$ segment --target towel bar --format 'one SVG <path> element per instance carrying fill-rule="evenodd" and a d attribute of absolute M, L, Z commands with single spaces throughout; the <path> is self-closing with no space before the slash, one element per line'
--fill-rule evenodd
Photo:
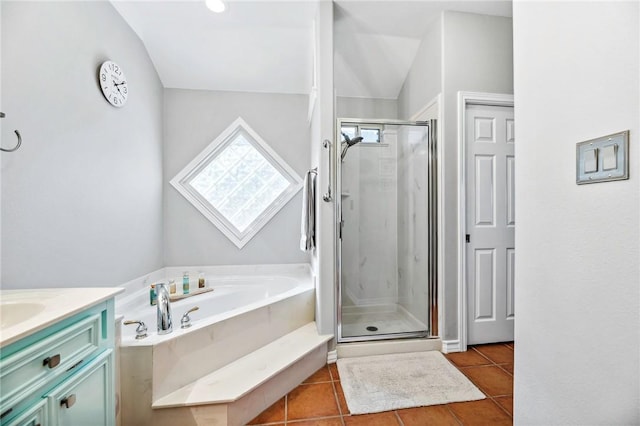
<path fill-rule="evenodd" d="M 332 168 L 332 154 L 331 149 L 332 143 L 328 140 L 324 140 L 323 145 L 324 148 L 328 149 L 329 154 L 328 161 L 328 168 L 329 172 L 328 179 L 328 190 L 323 196 L 323 200 L 326 202 L 331 202 L 333 198 L 332 197 L 332 175 L 333 177 Z"/>

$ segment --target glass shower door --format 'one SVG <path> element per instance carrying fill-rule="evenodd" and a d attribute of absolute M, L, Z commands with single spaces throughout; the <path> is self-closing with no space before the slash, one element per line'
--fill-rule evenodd
<path fill-rule="evenodd" d="M 435 145 L 431 135 L 429 123 L 415 123 L 392 121 L 338 120 L 341 145 L 337 154 L 337 190 L 341 197 L 337 200 L 338 230 L 339 306 L 338 321 L 339 341 L 344 342 L 393 338 L 427 336 L 429 332 L 435 261 L 434 242 L 435 199 L 434 164 Z"/>

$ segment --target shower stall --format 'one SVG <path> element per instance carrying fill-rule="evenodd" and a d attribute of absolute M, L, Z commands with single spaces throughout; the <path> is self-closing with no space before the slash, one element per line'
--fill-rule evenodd
<path fill-rule="evenodd" d="M 437 337 L 437 239 L 436 122 L 410 122 L 394 120 L 365 120 L 344 118 L 337 121 L 337 140 L 341 141 L 334 151 L 336 186 L 335 207 L 336 221 L 336 268 L 338 307 L 338 343 L 404 338 Z"/>

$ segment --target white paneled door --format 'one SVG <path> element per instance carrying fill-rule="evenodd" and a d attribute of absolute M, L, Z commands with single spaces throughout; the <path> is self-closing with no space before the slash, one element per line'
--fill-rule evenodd
<path fill-rule="evenodd" d="M 466 155 L 466 234 L 467 332 L 467 344 L 478 344 L 514 340 L 514 272 L 515 252 L 514 147 L 515 143 L 513 107 L 470 105 L 466 111 L 465 135 Z"/>

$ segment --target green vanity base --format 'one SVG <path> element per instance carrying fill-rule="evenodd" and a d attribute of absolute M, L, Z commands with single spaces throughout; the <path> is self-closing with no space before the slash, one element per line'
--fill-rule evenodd
<path fill-rule="evenodd" d="M 114 300 L 109 299 L 0 349 L 0 425 L 5 426 L 115 426 L 114 357 L 115 334 L 114 329 Z"/>

